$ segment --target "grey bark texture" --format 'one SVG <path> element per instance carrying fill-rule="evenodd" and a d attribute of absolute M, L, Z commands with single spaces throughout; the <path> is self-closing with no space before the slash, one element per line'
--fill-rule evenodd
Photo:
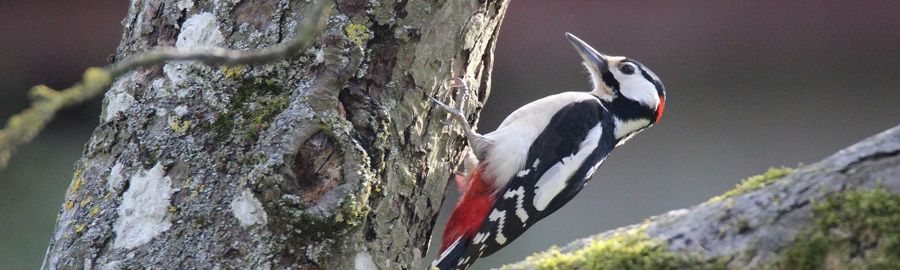
<path fill-rule="evenodd" d="M 864 140 L 814 164 L 804 166 L 760 188 L 734 196 L 724 196 L 691 208 L 678 210 L 654 217 L 643 223 L 617 229 L 573 242 L 566 246 L 533 256 L 525 261 L 505 266 L 504 269 L 567 269 L 572 266 L 571 255 L 577 260 L 609 262 L 622 259 L 629 260 L 635 244 L 651 246 L 642 256 L 645 261 L 616 262 L 611 265 L 653 265 L 655 269 L 895 269 L 900 266 L 900 193 L 900 125 Z M 579 253 L 592 247 L 596 251 L 598 246 L 604 247 L 603 251 L 589 254 Z M 647 238 L 639 241 L 622 241 L 625 237 L 633 240 L 636 235 Z M 588 269 L 598 269 L 603 267 L 584 267 Z"/>
<path fill-rule="evenodd" d="M 101 123 L 86 146 L 69 187 L 44 262 L 43 269 L 412 269 L 423 259 L 450 174 L 463 159 L 464 141 L 456 127 L 442 124 L 447 116 L 425 98 L 431 95 L 448 102 L 454 96 L 442 83 L 453 76 L 464 78 L 475 92 L 464 110 L 473 123 L 489 92 L 493 47 L 509 0 L 463 1 L 339 0 L 332 7 L 321 35 L 309 50 L 270 64 L 246 66 L 212 66 L 194 62 L 173 62 L 137 70 L 116 80 L 106 94 Z M 190 0 L 135 0 L 123 22 L 125 26 L 122 41 L 112 60 L 120 60 L 156 46 L 175 46 L 180 49 L 221 47 L 246 50 L 265 47 L 289 40 L 311 1 L 261 0 L 195 1 Z"/>

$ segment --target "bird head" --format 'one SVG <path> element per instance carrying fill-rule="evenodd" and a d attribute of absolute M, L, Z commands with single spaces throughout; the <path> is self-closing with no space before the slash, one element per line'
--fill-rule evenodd
<path fill-rule="evenodd" d="M 607 103 L 620 106 L 614 106 L 628 110 L 618 112 L 622 117 L 634 119 L 641 118 L 649 120 L 651 124 L 657 122 L 663 113 L 665 101 L 665 89 L 659 78 L 649 69 L 639 62 L 629 58 L 620 56 L 608 56 L 599 52 L 574 35 L 567 32 L 566 36 L 583 58 L 583 64 L 590 73 L 593 86 L 592 94 L 596 95 Z"/>

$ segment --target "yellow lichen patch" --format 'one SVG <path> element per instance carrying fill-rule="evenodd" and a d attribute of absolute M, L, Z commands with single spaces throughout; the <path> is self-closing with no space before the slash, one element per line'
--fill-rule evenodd
<path fill-rule="evenodd" d="M 84 231 L 86 226 L 85 224 L 80 224 L 82 225 L 77 225 L 75 231 L 75 233 L 80 233 Z"/>
<path fill-rule="evenodd" d="M 175 117 L 170 123 L 170 128 L 177 133 L 184 133 L 190 128 L 191 122 L 191 121 L 186 120 L 182 121 L 177 117 Z"/>
<path fill-rule="evenodd" d="M 351 41 L 355 43 L 358 47 L 363 47 L 368 40 L 372 38 L 372 34 L 369 33 L 367 28 L 365 25 L 354 23 L 352 23 L 345 27 L 345 31 Z"/>
<path fill-rule="evenodd" d="M 83 200 L 80 202 L 80 206 L 83 207 L 87 204 L 91 202 L 91 197 L 87 197 L 87 198 Z"/>
<path fill-rule="evenodd" d="M 178 209 L 178 208 L 173 206 L 169 206 L 168 209 L 169 212 L 173 212 L 173 213 L 179 210 Z"/>
<path fill-rule="evenodd" d="M 80 170 L 76 170 L 73 176 L 74 179 L 72 183 L 67 191 L 67 195 L 71 195 L 77 193 L 78 190 L 83 183 Z"/>
<path fill-rule="evenodd" d="M 244 66 L 243 65 L 240 65 L 232 67 L 227 66 L 223 66 L 221 69 L 223 73 L 224 73 L 226 78 L 231 78 L 239 76 L 243 74 L 244 70 Z"/>
<path fill-rule="evenodd" d="M 99 208 L 93 208 L 89 213 L 89 217 L 92 217 L 99 213 Z"/>
<path fill-rule="evenodd" d="M 74 201 L 68 201 L 65 203 L 65 207 L 66 211 L 67 211 L 71 210 L 74 206 Z"/>

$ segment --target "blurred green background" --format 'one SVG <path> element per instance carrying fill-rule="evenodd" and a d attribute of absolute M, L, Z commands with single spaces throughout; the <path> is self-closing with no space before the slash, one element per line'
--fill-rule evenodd
<path fill-rule="evenodd" d="M 615 151 L 580 195 L 552 216 L 539 223 L 511 245 L 491 257 L 478 260 L 473 269 L 484 269 L 519 260 L 552 245 L 565 245 L 573 239 L 638 222 L 650 216 L 700 203 L 733 187 L 742 178 L 764 172 L 768 167 L 814 162 L 862 139 L 900 123 L 900 1 L 823 2 L 797 1 L 786 3 L 771 1 L 647 1 L 634 5 L 603 3 L 596 1 L 512 1 L 503 24 L 496 52 L 492 91 L 478 128 L 484 133 L 494 129 L 510 111 L 530 101 L 556 92 L 588 90 L 588 77 L 563 33 L 571 32 L 607 54 L 632 56 L 654 70 L 667 86 L 668 98 L 662 121 Z M 0 8 L 0 118 L 4 119 L 25 107 L 27 88 L 38 83 L 61 89 L 74 83 L 85 67 L 105 65 L 107 56 L 115 52 L 129 2 L 108 0 L 40 1 L 2 1 Z M 98 121 L 100 101 L 95 101 L 63 111 L 35 141 L 18 151 L 8 168 L 0 173 L 0 269 L 33 269 L 39 267 L 76 160 Z M 441 227 L 457 199 L 452 186 L 438 222 Z M 442 227 L 437 228 L 432 246 L 437 244 Z M 434 248 L 425 260 L 433 259 Z"/>

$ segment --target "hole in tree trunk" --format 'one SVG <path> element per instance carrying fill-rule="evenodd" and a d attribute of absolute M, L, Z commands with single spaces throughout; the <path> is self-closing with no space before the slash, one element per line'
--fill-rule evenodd
<path fill-rule="evenodd" d="M 343 154 L 336 145 L 334 139 L 320 132 L 312 136 L 305 143 L 301 145 L 293 162 L 292 171 L 296 177 L 296 181 L 292 181 L 288 183 L 288 191 L 300 197 L 307 205 L 314 205 L 329 191 L 342 183 L 342 174 L 341 170 Z"/>

